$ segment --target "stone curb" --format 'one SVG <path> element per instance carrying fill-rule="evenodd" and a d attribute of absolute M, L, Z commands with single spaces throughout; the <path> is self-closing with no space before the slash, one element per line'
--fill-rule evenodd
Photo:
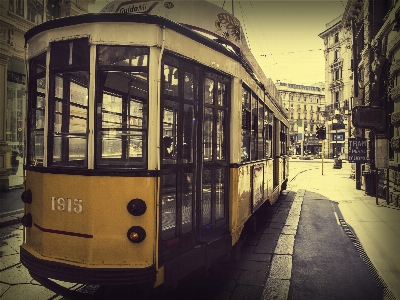
<path fill-rule="evenodd" d="M 6 227 L 9 226 L 16 225 L 21 223 L 21 218 L 22 218 L 24 214 L 23 213 L 20 213 L 4 217 L 0 219 L 0 228 Z"/>

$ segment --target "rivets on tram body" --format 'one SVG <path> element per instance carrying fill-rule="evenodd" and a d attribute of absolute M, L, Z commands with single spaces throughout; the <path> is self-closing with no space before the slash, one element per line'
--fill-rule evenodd
<path fill-rule="evenodd" d="M 130 201 L 127 206 L 127 209 L 130 214 L 134 216 L 139 216 L 145 213 L 145 212 L 147 208 L 146 203 L 141 199 L 134 199 Z"/>
<path fill-rule="evenodd" d="M 32 193 L 30 189 L 29 189 L 25 191 L 21 194 L 21 199 L 24 203 L 31 204 L 32 202 Z"/>
<path fill-rule="evenodd" d="M 30 227 L 28 228 L 32 227 L 32 215 L 29 213 L 25 215 L 21 218 L 21 224 L 25 227 Z"/>
<path fill-rule="evenodd" d="M 138 226 L 133 226 L 128 230 L 127 235 L 128 239 L 133 243 L 138 243 L 142 242 L 145 238 L 146 237 L 146 233 L 144 229 L 142 227 Z"/>

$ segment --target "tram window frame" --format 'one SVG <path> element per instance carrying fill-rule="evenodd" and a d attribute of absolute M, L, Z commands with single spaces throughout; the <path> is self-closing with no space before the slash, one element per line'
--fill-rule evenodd
<path fill-rule="evenodd" d="M 264 154 L 266 158 L 271 158 L 273 155 L 273 126 L 274 114 L 267 107 L 264 112 L 264 132 L 265 154 Z"/>
<path fill-rule="evenodd" d="M 264 135 L 264 110 L 266 109 L 263 103 L 259 100 L 258 113 L 258 127 L 257 125 L 258 131 L 257 135 L 258 137 L 258 141 L 257 145 L 258 149 L 257 154 L 258 152 L 258 159 L 264 159 L 265 157 L 264 144 L 265 146 Z"/>
<path fill-rule="evenodd" d="M 27 165 L 38 166 L 43 166 L 44 152 L 44 138 L 45 118 L 46 102 L 45 104 L 46 92 L 46 73 L 47 64 L 46 59 L 47 53 L 45 52 L 29 60 L 28 105 L 28 126 L 27 143 L 28 147 L 27 152 Z"/>
<path fill-rule="evenodd" d="M 242 132 L 241 136 L 242 140 L 241 151 L 241 160 L 242 162 L 246 162 L 250 161 L 250 140 L 251 118 L 250 104 L 251 98 L 251 93 L 250 89 L 245 86 L 242 86 Z"/>
<path fill-rule="evenodd" d="M 211 154 L 206 160 L 205 153 L 205 145 L 203 145 L 203 150 L 202 189 L 201 191 L 202 195 L 200 203 L 201 219 L 199 240 L 204 241 L 208 241 L 216 232 L 221 233 L 225 228 L 228 216 L 227 206 L 228 204 L 228 193 L 224 193 L 228 183 L 228 177 L 229 155 L 227 146 L 230 141 L 225 137 L 229 135 L 228 114 L 230 94 L 230 78 L 217 74 L 213 71 L 207 71 L 204 73 L 203 92 L 203 140 L 205 140 L 205 131 L 206 110 L 209 110 L 209 117 L 212 124 L 209 137 L 212 145 L 210 150 Z M 207 90 L 207 81 L 212 82 L 212 88 Z M 207 207 L 213 207 L 209 211 Z"/>
<path fill-rule="evenodd" d="M 90 109 L 88 100 L 89 96 L 90 54 L 90 47 L 88 38 L 81 38 L 62 41 L 52 42 L 50 46 L 49 102 L 49 115 L 47 144 L 48 146 L 48 152 L 47 164 L 51 167 L 67 167 L 88 168 L 89 109 Z M 84 130 L 80 129 L 81 123 L 80 119 L 85 121 Z M 79 92 L 80 88 L 86 89 L 86 95 Z M 72 97 L 77 96 L 78 101 L 71 101 Z M 62 86 L 58 85 L 60 82 L 61 78 Z M 78 142 L 83 139 L 83 144 Z M 75 123 L 70 123 L 73 119 Z M 84 150 L 79 148 L 83 146 Z M 80 101 L 84 103 L 77 103 Z"/>
<path fill-rule="evenodd" d="M 287 148 L 288 128 L 283 124 L 285 123 L 281 122 L 280 127 L 281 132 L 280 133 L 280 156 L 288 155 L 287 154 Z"/>
<path fill-rule="evenodd" d="M 251 152 L 250 156 L 250 160 L 252 161 L 257 160 L 258 156 L 258 103 L 259 101 L 257 96 L 253 93 L 251 93 L 251 135 L 250 152 Z"/>
<path fill-rule="evenodd" d="M 96 45 L 96 90 L 95 103 L 96 107 L 95 126 L 95 169 L 147 169 L 147 155 L 148 143 L 147 136 L 148 132 L 149 80 L 149 47 L 142 47 L 126 45 Z M 105 106 L 107 97 L 110 103 Z M 106 154 L 106 146 L 110 153 Z M 131 84 L 136 81 L 136 85 Z"/>

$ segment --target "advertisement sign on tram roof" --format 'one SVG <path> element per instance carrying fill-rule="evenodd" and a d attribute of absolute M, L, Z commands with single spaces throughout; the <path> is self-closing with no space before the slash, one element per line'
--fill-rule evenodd
<path fill-rule="evenodd" d="M 191 29 L 196 32 L 216 38 L 223 43 L 233 48 L 251 67 L 257 79 L 263 82 L 265 88 L 269 94 L 279 106 L 282 106 L 282 101 L 279 93 L 271 78 L 266 77 L 262 69 L 261 69 L 248 46 L 239 20 L 230 13 L 216 5 L 212 3 L 202 0 L 168 1 L 148 1 L 132 0 L 130 1 L 118 0 L 109 3 L 101 9 L 100 13 L 148 14 L 163 17 Z"/>
<path fill-rule="evenodd" d="M 116 0 L 106 5 L 100 12 L 105 13 L 145 14 L 155 15 L 163 17 L 202 33 L 209 34 L 222 39 L 234 47 L 240 50 L 243 37 L 239 20 L 223 9 L 215 5 L 204 0 L 192 1 L 141 1 L 139 0 L 125 1 Z"/>

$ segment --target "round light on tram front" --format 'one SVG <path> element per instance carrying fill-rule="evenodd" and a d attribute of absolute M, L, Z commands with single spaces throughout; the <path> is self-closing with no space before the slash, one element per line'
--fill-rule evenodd
<path fill-rule="evenodd" d="M 127 235 L 128 239 L 133 243 L 138 243 L 142 242 L 145 238 L 146 237 L 146 233 L 144 229 L 142 227 L 138 226 L 133 226 L 128 230 Z"/>
<path fill-rule="evenodd" d="M 24 227 L 28 227 L 28 228 L 32 227 L 32 215 L 29 213 L 25 215 L 21 218 L 21 223 Z"/>
<path fill-rule="evenodd" d="M 134 216 L 139 216 L 145 213 L 145 212 L 147 208 L 146 203 L 141 199 L 140 199 L 137 198 L 130 201 L 127 206 L 127 209 L 130 214 Z"/>
<path fill-rule="evenodd" d="M 21 199 L 24 203 L 31 204 L 32 202 L 32 193 L 30 189 L 29 189 L 25 191 L 21 194 Z"/>

